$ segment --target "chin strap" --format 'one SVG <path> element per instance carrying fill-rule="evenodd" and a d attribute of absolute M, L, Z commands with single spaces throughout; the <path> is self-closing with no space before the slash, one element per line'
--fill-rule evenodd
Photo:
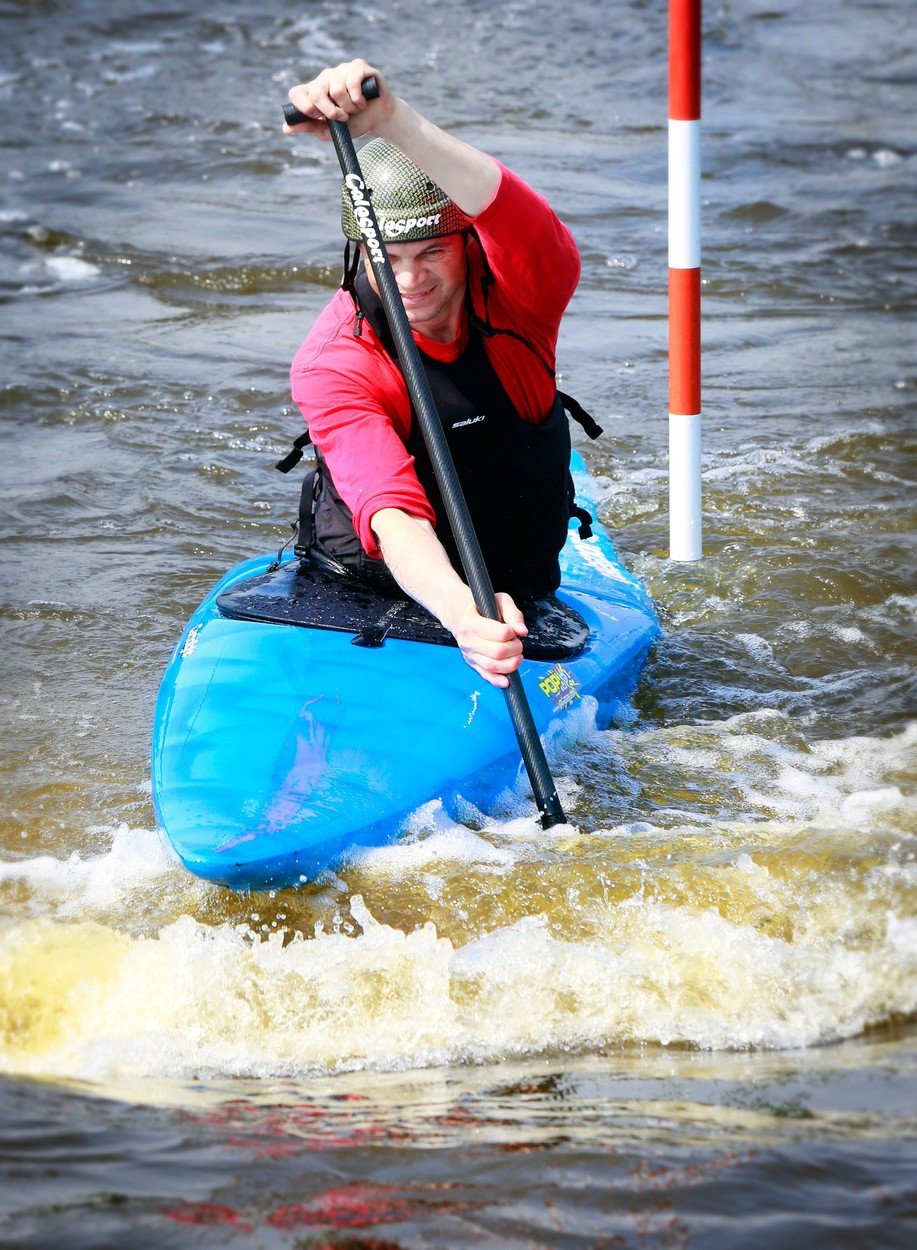
<path fill-rule="evenodd" d="M 360 269 L 361 257 L 359 246 L 353 244 L 349 238 L 345 244 L 342 275 L 340 287 L 349 294 L 355 306 L 355 317 L 353 327 L 353 337 L 361 338 L 365 314 L 361 306 L 356 290 L 356 280 Z"/>

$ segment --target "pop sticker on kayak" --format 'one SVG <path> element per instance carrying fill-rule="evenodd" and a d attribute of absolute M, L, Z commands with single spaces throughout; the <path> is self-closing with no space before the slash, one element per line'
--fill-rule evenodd
<path fill-rule="evenodd" d="M 551 701 L 555 712 L 568 708 L 574 701 L 580 697 L 578 684 L 571 671 L 561 664 L 555 664 L 538 683 L 541 690 Z"/>

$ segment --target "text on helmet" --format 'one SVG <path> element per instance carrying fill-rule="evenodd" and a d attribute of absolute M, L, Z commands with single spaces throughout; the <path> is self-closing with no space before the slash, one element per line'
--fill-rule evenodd
<path fill-rule="evenodd" d="M 383 232 L 388 237 L 398 237 L 415 229 L 421 229 L 435 227 L 441 219 L 441 214 L 428 215 L 430 216 L 383 220 L 382 225 Z"/>
<path fill-rule="evenodd" d="M 370 200 L 364 195 L 365 183 L 358 174 L 348 174 L 344 180 L 351 199 L 357 224 L 364 242 L 369 251 L 372 263 L 385 264 L 386 257 L 373 222 Z"/>

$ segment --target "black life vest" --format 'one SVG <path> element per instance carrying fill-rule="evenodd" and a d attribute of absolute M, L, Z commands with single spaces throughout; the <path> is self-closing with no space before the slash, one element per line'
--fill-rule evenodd
<path fill-rule="evenodd" d="M 583 537 L 589 536 L 589 516 L 575 507 L 569 468 L 571 444 L 566 408 L 594 438 L 602 431 L 571 397 L 557 393 L 547 418 L 540 426 L 520 418 L 485 351 L 484 336 L 505 332 L 477 319 L 469 308 L 469 342 L 459 359 L 448 364 L 419 353 L 494 587 L 521 596 L 548 594 L 561 582 L 558 557 L 567 535 L 570 516 L 578 516 Z M 392 580 L 385 563 L 366 554 L 354 529 L 351 512 L 337 491 L 320 451 L 316 450 L 316 467 L 304 483 L 297 551 L 329 567 L 346 570 L 371 583 L 384 584 Z M 461 564 L 416 415 L 406 444 L 415 461 L 415 472 L 436 514 L 436 534 L 460 574 Z M 382 304 L 363 272 L 348 287 L 356 303 L 355 334 L 360 332 L 364 317 L 369 322 L 386 352 L 397 361 L 395 346 Z M 296 462 L 293 453 L 277 466 L 285 472 Z M 300 448 L 309 440 L 306 435 L 296 442 Z"/>

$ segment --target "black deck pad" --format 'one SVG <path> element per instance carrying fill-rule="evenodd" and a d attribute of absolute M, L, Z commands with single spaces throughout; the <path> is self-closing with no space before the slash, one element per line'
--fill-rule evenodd
<path fill-rule="evenodd" d="M 455 638 L 431 614 L 410 598 L 369 587 L 353 577 L 318 568 L 306 561 L 291 561 L 271 571 L 238 583 L 216 598 L 221 615 L 235 620 L 249 620 L 352 633 L 354 645 L 380 646 L 386 637 L 455 647 Z M 517 600 L 530 630 L 522 645 L 526 658 L 545 660 L 570 659 L 584 648 L 590 631 L 580 614 L 552 594 L 538 598 Z"/>

